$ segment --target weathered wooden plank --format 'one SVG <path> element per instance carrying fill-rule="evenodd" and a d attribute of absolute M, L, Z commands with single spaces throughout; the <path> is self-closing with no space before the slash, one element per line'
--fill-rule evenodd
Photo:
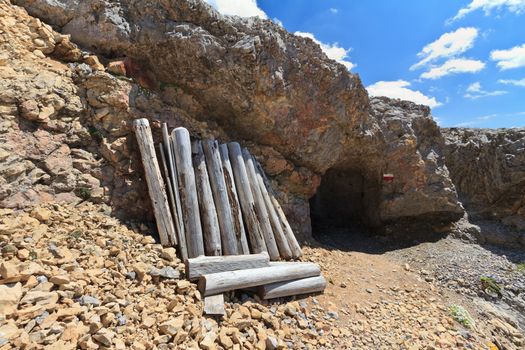
<path fill-rule="evenodd" d="M 269 215 L 258 183 L 252 158 L 249 152 L 243 148 L 242 152 L 248 177 L 254 200 L 257 216 L 268 252 L 271 260 L 278 260 L 280 256 L 270 221 Z"/>
<path fill-rule="evenodd" d="M 319 266 L 313 263 L 284 263 L 279 265 L 259 268 L 230 271 L 208 274 L 201 276 L 198 283 L 199 289 L 204 296 L 219 294 L 227 291 L 246 288 L 273 283 L 310 277 L 321 275 Z"/>
<path fill-rule="evenodd" d="M 222 164 L 225 183 L 228 197 L 231 209 L 232 218 L 234 226 L 234 230 L 237 240 L 237 244 L 238 252 L 242 254 L 249 254 L 250 252 L 242 214 L 239 199 L 237 192 L 232 168 L 229 156 L 227 144 L 222 144 L 219 148 Z"/>
<path fill-rule="evenodd" d="M 186 275 L 189 280 L 193 280 L 197 279 L 203 275 L 220 272 L 262 267 L 269 266 L 269 257 L 267 253 L 263 252 L 264 253 L 242 255 L 220 256 L 200 256 L 195 258 L 187 259 L 185 262 L 185 267 Z"/>
<path fill-rule="evenodd" d="M 159 150 L 162 167 L 163 171 L 165 175 L 165 181 L 168 197 L 168 201 L 170 205 L 170 211 L 175 222 L 176 215 L 175 210 L 174 197 L 167 165 L 166 157 L 164 151 L 164 147 L 161 141 L 159 144 Z M 178 243 L 177 239 L 176 228 L 176 224 L 174 223 L 175 232 L 174 236 L 169 238 L 173 246 Z"/>
<path fill-rule="evenodd" d="M 321 292 L 326 288 L 326 279 L 322 276 L 317 276 L 289 281 L 279 282 L 265 285 L 258 287 L 258 294 L 263 299 L 270 299 L 288 296 Z"/>
<path fill-rule="evenodd" d="M 269 217 L 272 226 L 274 237 L 278 247 L 280 256 L 285 259 L 289 259 L 293 257 L 293 255 L 287 239 L 284 233 L 283 226 L 271 200 L 270 196 L 265 185 L 262 173 L 262 169 L 260 165 L 253 156 L 252 160 L 255 166 L 256 179 L 260 189 Z"/>
<path fill-rule="evenodd" d="M 162 246 L 171 246 L 170 238 L 175 235 L 172 216 L 171 215 L 168 202 L 165 191 L 165 186 L 160 171 L 155 151 L 151 130 L 147 119 L 144 118 L 140 119 L 136 119 L 133 124 L 143 163 L 149 194 L 152 204 Z"/>
<path fill-rule="evenodd" d="M 293 257 L 294 258 L 299 258 L 302 254 L 301 248 L 290 225 L 282 208 L 277 199 L 275 194 L 265 173 L 259 163 L 257 163 L 259 171 L 262 176 L 267 189 L 271 200 L 278 215 L 280 219 L 284 232 L 286 238 L 287 238 Z"/>
<path fill-rule="evenodd" d="M 235 229 L 232 216 L 232 211 L 229 200 L 223 170 L 222 163 L 217 141 L 213 140 L 203 141 L 202 147 L 203 147 L 212 191 L 220 227 L 221 240 L 223 252 L 223 255 L 235 255 L 239 253 L 238 249 Z"/>
<path fill-rule="evenodd" d="M 203 232 L 204 246 L 206 255 L 222 255 L 220 229 L 215 205 L 210 185 L 210 181 L 207 170 L 204 152 L 203 151 L 202 143 L 197 140 L 192 143 L 192 157 L 196 180 L 198 200 L 200 209 L 200 214 Z"/>
<path fill-rule="evenodd" d="M 204 255 L 204 246 L 196 187 L 195 176 L 192 164 L 191 144 L 188 130 L 184 128 L 181 127 L 173 129 L 172 134 L 176 164 L 177 175 L 180 188 L 179 192 L 181 201 L 182 213 L 186 239 L 188 258 Z"/>
<path fill-rule="evenodd" d="M 255 204 L 249 181 L 247 172 L 239 143 L 233 142 L 228 144 L 228 149 L 237 191 L 238 191 L 241 208 L 244 216 L 243 217 L 247 227 L 250 247 L 252 253 L 258 253 L 267 251 L 266 247 L 257 216 L 255 208 Z"/>
<path fill-rule="evenodd" d="M 220 315 L 224 315 L 226 314 L 224 306 L 224 295 L 222 294 L 218 294 L 216 295 L 208 296 L 204 297 L 204 313 L 208 315 L 213 315 L 217 316 Z"/>
<path fill-rule="evenodd" d="M 302 254 L 301 246 L 300 246 L 290 225 L 282 208 L 277 200 L 275 196 L 271 196 L 272 203 L 278 214 L 284 229 L 284 232 L 287 239 L 292 252 L 293 258 L 295 259 L 299 258 Z"/>
<path fill-rule="evenodd" d="M 182 214 L 182 210 L 179 192 L 180 190 L 178 182 L 175 159 L 173 149 L 173 141 L 168 132 L 167 124 L 163 122 L 162 131 L 165 150 L 165 155 L 166 155 L 170 173 L 170 177 L 174 198 L 176 216 L 174 214 L 174 222 L 178 239 L 178 245 L 181 257 L 183 260 L 188 259 L 186 238 Z"/>

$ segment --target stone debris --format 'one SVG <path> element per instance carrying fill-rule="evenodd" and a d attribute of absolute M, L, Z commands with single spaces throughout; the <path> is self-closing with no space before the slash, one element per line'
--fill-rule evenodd
<path fill-rule="evenodd" d="M 37 347 L 97 349 L 102 348 L 168 349 L 175 345 L 213 349 L 226 346 L 230 348 L 266 348 L 277 348 L 286 342 L 293 344 L 300 341 L 301 334 L 278 331 L 281 327 L 290 325 L 301 306 L 296 303 L 291 306 L 280 305 L 274 310 L 249 297 L 243 305 L 238 304 L 234 294 L 230 295 L 226 304 L 227 316 L 219 322 L 203 317 L 202 298 L 195 285 L 184 279 L 184 267 L 173 248 L 163 248 L 152 239 L 132 230 L 105 214 L 105 208 L 86 202 L 75 207 L 57 204 L 20 211 L 0 209 L 0 240 L 2 248 L 11 245 L 18 251 L 25 249 L 31 252 L 29 261 L 22 260 L 12 249 L 4 250 L 2 256 L 0 293 L 2 341 L 7 348 L 26 349 Z M 34 235 L 35 225 L 40 230 Z"/>
<path fill-rule="evenodd" d="M 458 326 L 446 313 L 446 308 L 428 299 L 422 290 L 389 292 L 396 301 L 373 303 L 369 302 L 341 307 L 331 304 L 322 305 L 313 297 L 297 301 L 281 298 L 278 303 L 260 300 L 255 294 L 226 294 L 226 315 L 221 318 L 208 318 L 204 315 L 202 298 L 195 284 L 184 279 L 184 265 L 173 253 L 142 233 L 131 229 L 105 213 L 104 206 L 86 202 L 76 206 L 55 204 L 24 211 L 0 210 L 0 243 L 2 247 L 9 245 L 32 252 L 31 262 L 23 261 L 9 251 L 2 254 L 2 277 L 14 278 L 17 282 L 1 283 L 0 341 L 6 349 L 50 348 L 55 349 L 128 349 L 169 349 L 177 347 L 211 349 L 309 349 L 348 346 L 352 348 L 372 348 L 382 344 L 401 344 L 421 347 L 429 345 L 436 347 L 476 345 L 478 341 L 472 330 L 470 338 L 463 337 Z M 48 219 L 38 225 L 40 234 L 34 235 L 33 210 L 48 210 Z M 315 251 L 310 248 L 305 256 L 317 257 Z M 406 335 L 407 326 L 411 329 L 411 336 Z M 328 263 L 319 258 L 321 266 Z M 135 278 L 127 277 L 134 272 Z"/>

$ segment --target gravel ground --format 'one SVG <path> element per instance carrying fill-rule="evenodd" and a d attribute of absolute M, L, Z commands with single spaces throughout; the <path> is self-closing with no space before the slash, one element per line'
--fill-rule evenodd
<path fill-rule="evenodd" d="M 470 298 L 481 298 L 491 302 L 498 307 L 514 314 L 521 329 L 525 329 L 525 270 L 521 270 L 520 263 L 525 262 L 525 252 L 517 250 L 505 249 L 492 246 L 481 246 L 476 244 L 466 243 L 457 239 L 447 238 L 433 243 L 424 243 L 411 247 L 389 252 L 386 256 L 392 256 L 406 262 L 420 273 L 427 281 L 434 281 L 437 285 L 454 291 Z"/>
<path fill-rule="evenodd" d="M 523 349 L 525 345 L 525 264 L 525 252 L 518 249 L 503 248 L 490 245 L 480 245 L 449 237 L 444 237 L 433 242 L 423 242 L 411 241 L 405 242 L 395 241 L 379 236 L 375 236 L 365 229 L 355 227 L 351 229 L 320 228 L 315 238 L 324 246 L 336 248 L 352 254 L 364 253 L 371 257 L 378 257 L 400 264 L 405 271 L 415 273 L 419 279 L 428 285 L 427 291 L 436 288 L 443 303 L 448 307 L 458 305 L 467 309 L 475 322 L 476 328 L 486 334 L 499 349 Z M 396 276 L 401 275 L 396 270 Z"/>

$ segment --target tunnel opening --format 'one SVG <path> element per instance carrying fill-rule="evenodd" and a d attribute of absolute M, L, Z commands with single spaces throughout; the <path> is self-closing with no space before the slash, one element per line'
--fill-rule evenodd
<path fill-rule="evenodd" d="M 366 174 L 358 169 L 328 169 L 322 178 L 316 193 L 310 200 L 310 214 L 313 236 L 317 241 L 327 244 L 337 242 L 337 246 L 341 247 L 341 241 L 350 243 L 349 236 L 354 238 L 361 237 L 369 237 L 374 233 L 374 229 L 380 225 L 379 214 L 379 209 L 381 190 L 381 183 L 372 176 Z"/>

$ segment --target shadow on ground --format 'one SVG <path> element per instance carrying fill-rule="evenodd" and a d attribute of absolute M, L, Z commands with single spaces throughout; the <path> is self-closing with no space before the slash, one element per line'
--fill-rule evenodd
<path fill-rule="evenodd" d="M 346 251 L 354 251 L 372 254 L 383 254 L 387 252 L 415 246 L 425 242 L 435 242 L 445 237 L 445 234 L 423 234 L 417 235 L 412 232 L 404 238 L 399 235 L 392 236 L 386 235 L 384 231 L 369 228 L 361 224 L 356 224 L 346 227 L 341 227 L 326 225 L 317 225 L 313 227 L 313 234 L 316 244 L 327 249 Z M 428 238 L 424 240 L 412 238 L 416 236 Z"/>

